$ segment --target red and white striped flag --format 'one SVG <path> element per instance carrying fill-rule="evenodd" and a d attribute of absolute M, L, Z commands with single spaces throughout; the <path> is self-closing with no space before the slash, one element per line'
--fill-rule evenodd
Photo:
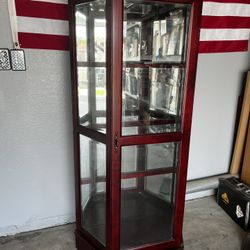
<path fill-rule="evenodd" d="M 248 44 L 250 33 L 250 0 L 203 0 L 203 7 L 201 23 L 201 29 L 200 38 L 199 53 L 216 53 L 244 51 L 248 51 Z"/>
<path fill-rule="evenodd" d="M 204 0 L 203 5 L 199 53 L 209 53 L 247 51 L 250 31 L 250 0 Z M 53 50 L 68 50 L 68 11 L 67 0 L 16 0 L 16 6 L 18 26 L 18 31 L 19 41 L 22 48 L 52 49 Z"/>
<path fill-rule="evenodd" d="M 69 40 L 68 17 L 68 0 L 15 0 L 16 4 L 16 8 L 18 28 L 18 32 L 19 42 L 22 48 L 46 49 L 55 50 L 68 50 L 69 46 Z"/>

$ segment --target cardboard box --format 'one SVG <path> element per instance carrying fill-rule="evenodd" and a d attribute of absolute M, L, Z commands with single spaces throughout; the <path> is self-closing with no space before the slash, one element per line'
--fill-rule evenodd
<path fill-rule="evenodd" d="M 217 197 L 217 202 L 228 214 L 234 221 L 244 229 L 246 230 L 250 228 L 249 214 L 250 204 L 250 187 L 244 184 L 238 179 L 234 177 L 230 177 L 232 178 L 223 179 L 219 179 L 219 185 Z"/>

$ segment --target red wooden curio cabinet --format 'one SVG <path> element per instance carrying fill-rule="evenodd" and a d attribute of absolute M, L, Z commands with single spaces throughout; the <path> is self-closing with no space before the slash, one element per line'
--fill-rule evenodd
<path fill-rule="evenodd" d="M 182 249 L 182 231 L 185 191 L 191 122 L 199 35 L 199 26 L 201 11 L 201 0 L 70 0 L 70 41 L 72 76 L 72 100 L 73 112 L 76 196 L 76 245 L 78 250 L 101 249 L 117 250 L 122 249 Z"/>

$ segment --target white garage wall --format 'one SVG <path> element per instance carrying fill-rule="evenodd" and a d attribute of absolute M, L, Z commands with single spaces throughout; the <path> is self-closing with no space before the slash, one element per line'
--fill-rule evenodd
<path fill-rule="evenodd" d="M 233 139 L 236 113 L 238 98 L 244 78 L 244 73 L 247 72 L 250 66 L 250 56 L 249 52 L 244 52 L 240 53 L 206 54 L 200 54 L 198 58 L 198 62 L 194 105 L 192 126 L 190 148 L 188 176 L 188 180 L 210 176 L 228 172 L 230 162 Z"/>
<path fill-rule="evenodd" d="M 34 50 L 26 50 L 27 72 L 0 71 L 0 236 L 3 235 L 66 223 L 74 220 L 74 192 L 73 169 L 73 147 L 71 110 L 69 56 L 68 52 Z M 0 1 L 0 47 L 11 47 L 10 31 L 7 13 L 7 0 Z"/>

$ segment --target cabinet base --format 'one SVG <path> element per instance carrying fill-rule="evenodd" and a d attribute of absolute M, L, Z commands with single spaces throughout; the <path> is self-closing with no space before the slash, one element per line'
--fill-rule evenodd
<path fill-rule="evenodd" d="M 99 249 L 94 247 L 89 243 L 89 242 L 85 240 L 81 233 L 81 231 L 80 233 L 77 229 L 75 232 L 76 248 L 78 250 L 94 250 Z"/>
<path fill-rule="evenodd" d="M 85 239 L 80 231 L 76 230 L 75 233 L 76 245 L 76 249 L 79 250 L 103 250 L 106 248 L 100 247 L 95 247 Z M 184 250 L 183 240 L 180 247 L 168 248 L 165 250 Z M 160 246 L 159 249 L 163 250 L 162 246 L 161 248 Z M 155 247 L 155 249 L 158 249 L 158 247 Z"/>

